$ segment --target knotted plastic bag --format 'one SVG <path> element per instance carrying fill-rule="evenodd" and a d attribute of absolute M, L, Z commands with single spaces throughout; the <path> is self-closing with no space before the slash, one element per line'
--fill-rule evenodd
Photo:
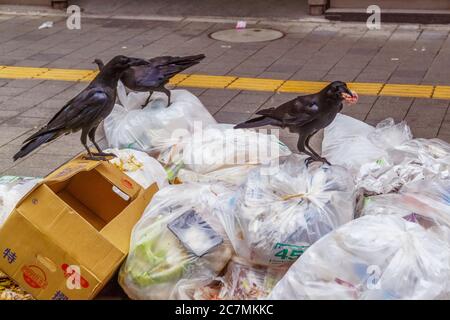
<path fill-rule="evenodd" d="M 304 162 L 304 157 L 294 154 L 250 172 L 247 180 L 222 208 L 220 216 L 231 241 L 238 255 L 247 259 L 254 263 L 265 265 L 288 265 L 295 261 L 309 246 L 334 229 L 353 219 L 356 201 L 356 195 L 352 178 L 349 172 L 343 167 L 323 165 L 315 163 L 307 167 Z"/>
<path fill-rule="evenodd" d="M 186 290 L 191 291 L 195 288 L 204 286 L 215 279 L 221 270 L 225 267 L 232 255 L 232 248 L 219 221 L 214 213 L 217 203 L 228 190 L 218 185 L 211 185 L 187 184 L 172 185 L 164 188 L 156 193 L 139 221 L 134 228 L 132 233 L 129 254 L 119 274 L 119 283 L 130 297 L 134 299 L 176 299 L 190 297 Z"/>
<path fill-rule="evenodd" d="M 213 117 L 203 105 L 197 97 L 185 90 L 171 90 L 172 100 L 171 105 L 167 107 L 167 99 L 163 93 L 153 92 L 152 99 L 146 107 L 142 109 L 142 105 L 146 99 L 149 93 L 139 92 L 133 92 L 126 94 L 125 89 L 121 83 L 118 88 L 119 103 L 115 105 L 113 110 L 109 116 L 104 120 L 104 128 L 106 137 L 109 147 L 122 149 L 129 148 L 152 153 L 156 156 L 163 151 L 179 142 L 183 136 L 192 133 L 196 124 L 204 126 L 216 123 Z"/>
<path fill-rule="evenodd" d="M 308 249 L 277 284 L 269 296 L 269 299 L 382 299 L 388 300 L 401 299 L 449 299 L 450 280 L 450 252 L 449 244 L 418 224 L 393 215 L 381 215 L 379 216 L 365 216 L 347 223 L 321 239 Z"/>

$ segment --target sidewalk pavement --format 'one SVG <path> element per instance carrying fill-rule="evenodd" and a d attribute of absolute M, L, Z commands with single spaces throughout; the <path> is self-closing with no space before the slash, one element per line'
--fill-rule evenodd
<path fill-rule="evenodd" d="M 94 69 L 93 58 L 106 60 L 118 54 L 142 57 L 204 53 L 207 57 L 202 63 L 188 70 L 189 73 L 292 80 L 329 81 L 335 80 L 369 82 L 444 85 L 450 85 L 450 25 L 429 25 L 431 26 L 383 24 L 381 30 L 368 30 L 363 23 L 275 23 L 258 24 L 258 27 L 268 27 L 283 31 L 286 35 L 277 41 L 254 43 L 227 43 L 210 39 L 209 34 L 214 31 L 234 27 L 232 23 L 219 23 L 213 20 L 203 21 L 179 21 L 111 19 L 82 19 L 82 30 L 67 30 L 64 17 L 56 17 L 0 15 L 0 65 L 78 69 Z M 43 176 L 82 150 L 78 134 L 66 136 L 44 147 L 25 159 L 12 163 L 12 156 L 18 149 L 22 141 L 44 123 L 71 98 L 85 87 L 86 83 L 29 79 L 0 79 L 0 174 Z M 373 124 L 391 116 L 397 121 L 406 120 L 416 137 L 438 137 L 450 143 L 450 123 L 449 100 L 378 96 L 361 96 L 358 105 L 344 108 L 344 113 Z M 235 123 L 248 119 L 259 109 L 276 106 L 293 98 L 298 94 L 199 88 L 187 88 L 197 95 L 219 122 Z M 296 142 L 293 136 L 283 132 L 281 139 L 293 148 Z M 39 25 L 48 20 L 55 21 L 52 28 L 38 30 Z"/>

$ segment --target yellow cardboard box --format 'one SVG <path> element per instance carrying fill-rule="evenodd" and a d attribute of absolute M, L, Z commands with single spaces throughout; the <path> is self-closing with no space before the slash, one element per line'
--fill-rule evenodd
<path fill-rule="evenodd" d="M 145 189 L 107 161 L 93 161 L 85 160 L 80 156 L 62 166 L 49 175 L 20 201 L 0 230 L 0 269 L 6 273 L 37 299 L 92 299 L 110 279 L 128 253 L 130 236 L 132 229 L 157 190 L 156 183 Z"/>

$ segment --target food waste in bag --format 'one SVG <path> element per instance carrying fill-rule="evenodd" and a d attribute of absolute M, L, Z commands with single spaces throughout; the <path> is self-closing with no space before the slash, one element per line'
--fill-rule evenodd
<path fill-rule="evenodd" d="M 353 219 L 356 202 L 356 194 L 351 174 L 344 168 L 337 166 L 331 166 L 315 163 L 307 167 L 304 162 L 305 157 L 293 154 L 251 171 L 246 182 L 238 189 L 222 207 L 220 214 L 221 220 L 238 256 L 245 258 L 256 264 L 272 266 L 285 266 L 294 262 L 309 246 L 334 229 Z"/>
<path fill-rule="evenodd" d="M 159 190 L 168 184 L 167 174 L 162 165 L 155 159 L 144 152 L 131 149 L 108 149 L 104 151 L 118 156 L 108 161 L 111 163 L 138 183 L 145 189 L 154 183 L 157 183 Z"/>
<path fill-rule="evenodd" d="M 146 209 L 142 217 L 133 230 L 128 258 L 122 267 L 119 276 L 119 282 L 130 298 L 135 299 L 167 299 L 194 298 L 188 293 L 193 292 L 195 288 L 203 287 L 215 279 L 231 258 L 233 249 L 221 225 L 214 212 L 217 205 L 229 191 L 220 185 L 204 185 L 187 183 L 168 186 L 157 192 Z"/>

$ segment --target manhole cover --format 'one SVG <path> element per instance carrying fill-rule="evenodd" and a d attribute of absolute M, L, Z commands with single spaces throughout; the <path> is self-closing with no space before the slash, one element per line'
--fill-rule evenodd
<path fill-rule="evenodd" d="M 231 29 L 219 31 L 210 34 L 210 37 L 216 40 L 239 43 L 256 42 L 271 41 L 283 37 L 283 33 L 277 30 L 269 29 L 251 28 L 246 29 Z"/>

